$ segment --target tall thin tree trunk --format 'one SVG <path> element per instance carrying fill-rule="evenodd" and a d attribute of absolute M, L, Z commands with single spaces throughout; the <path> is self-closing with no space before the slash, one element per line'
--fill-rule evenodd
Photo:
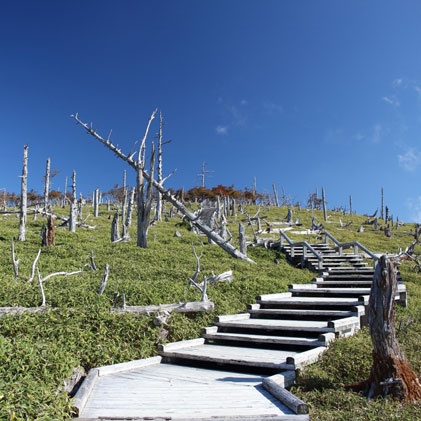
<path fill-rule="evenodd" d="M 45 184 L 44 189 L 44 210 L 47 211 L 48 209 L 48 200 L 50 185 L 50 158 L 48 158 L 46 164 Z"/>
<path fill-rule="evenodd" d="M 322 199 L 323 211 L 324 221 L 327 221 L 326 204 L 325 195 L 324 187 L 322 187 Z"/>
<path fill-rule="evenodd" d="M 132 217 L 134 205 L 135 192 L 136 190 L 134 186 L 131 191 L 131 192 L 128 205 L 127 217 L 125 223 L 125 224 L 127 228 L 131 226 L 132 222 Z"/>
<path fill-rule="evenodd" d="M 25 241 L 26 237 L 26 231 L 27 209 L 27 182 L 28 172 L 27 168 L 28 154 L 28 145 L 24 145 L 24 149 L 23 164 L 21 186 L 20 214 L 20 218 L 18 240 L 21 241 Z"/>
<path fill-rule="evenodd" d="M 99 188 L 96 188 L 95 190 L 93 200 L 94 198 L 94 217 L 98 217 L 99 213 Z"/>
<path fill-rule="evenodd" d="M 76 185 L 76 173 L 77 172 L 73 171 L 72 180 L 72 196 L 70 205 L 69 226 L 69 231 L 72 232 L 76 232 L 77 218 L 77 206 Z"/>
<path fill-rule="evenodd" d="M 127 198 L 126 178 L 126 170 L 124 170 L 123 175 L 123 194 L 122 213 L 122 225 L 125 225 L 126 216 Z"/>

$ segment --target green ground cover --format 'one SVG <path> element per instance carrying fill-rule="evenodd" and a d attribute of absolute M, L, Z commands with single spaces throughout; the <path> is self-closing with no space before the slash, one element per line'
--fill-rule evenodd
<path fill-rule="evenodd" d="M 74 366 L 82 366 L 87 370 L 92 367 L 152 356 L 157 353 L 157 345 L 163 341 L 159 334 L 160 330 L 149 316 L 117 315 L 110 312 L 115 292 L 126 293 L 127 305 L 141 305 L 200 300 L 200 292 L 188 285 L 188 278 L 194 274 L 196 262 L 191 247 L 193 242 L 198 252 L 204 252 L 201 261 L 202 274 L 207 275 L 233 269 L 234 283 L 209 285 L 208 296 L 216 305 L 213 313 L 188 315 L 172 314 L 169 319 L 169 334 L 165 342 L 198 337 L 201 327 L 211 325 L 215 315 L 240 312 L 260 294 L 286 291 L 288 284 L 309 282 L 315 274 L 288 265 L 284 256 L 261 248 L 249 248 L 248 254 L 257 264 L 251 264 L 233 259 L 217 246 L 202 245 L 197 237 L 177 217 L 153 226 L 149 232 L 149 249 L 141 249 L 135 246 L 135 228 L 131 228 L 132 242 L 112 244 L 110 238 L 111 213 L 102 208 L 98 218 L 89 217 L 88 223 L 98 226 L 96 230 L 78 229 L 76 233 L 69 233 L 66 228 L 56 228 L 56 247 L 43 248 L 38 266 L 43 277 L 52 272 L 79 270 L 87 263 L 92 249 L 98 269 L 97 273 L 86 268 L 82 273 L 68 277 L 55 277 L 46 281 L 44 287 L 49 311 L 42 313 L 0 317 L 0 419 L 64 419 L 72 416 L 72 403 L 64 392 L 56 394 L 57 390 L 70 375 Z M 337 341 L 318 362 L 301 373 L 293 391 L 312 406 L 311 419 L 421 419 L 421 407 L 374 400 L 368 403 L 363 398 L 343 390 L 342 385 L 365 379 L 371 364 L 370 338 L 365 330 L 352 338 Z M 11 239 L 18 233 L 18 218 L 0 215 L 0 306 L 40 306 L 41 296 L 37 280 L 27 284 L 31 265 L 40 245 L 39 233 L 44 220 L 39 216 L 35 222 L 29 216 L 27 242 L 16 242 L 16 252 L 21 261 L 19 279 L 14 279 L 10 253 Z M 413 227 L 409 224 L 401 227 L 389 238 L 369 227 L 362 233 L 355 232 L 367 217 L 353 215 L 351 226 L 344 231 L 339 227 L 339 217 L 345 224 L 350 217 L 328 212 L 332 215 L 326 228 L 341 241 L 357 240 L 373 251 L 394 252 L 410 244 L 412 237 L 408 234 Z M 421 300 L 420 276 L 414 272 L 410 264 L 403 264 L 400 271 L 409 291 L 409 308 L 398 310 L 398 317 L 415 319 L 406 334 L 401 333 L 400 340 L 415 371 L 420 374 L 421 357 L 418 353 L 421 336 L 419 304 Z M 281 221 L 287 214 L 286 208 L 261 209 L 261 215 L 269 215 L 268 221 Z M 104 294 L 98 297 L 97 290 L 106 262 L 110 265 L 110 277 Z M 308 229 L 311 222 L 311 212 L 296 209 L 294 213 Z M 287 233 L 291 238 L 313 242 L 322 240 L 306 235 Z M 230 229 L 236 242 L 238 226 L 230 217 Z M 252 216 L 257 208 L 249 206 L 248 211 Z M 181 238 L 173 237 L 176 229 L 182 234 Z M 316 217 L 321 221 L 321 212 L 315 211 Z M 55 208 L 56 213 L 68 211 Z"/>

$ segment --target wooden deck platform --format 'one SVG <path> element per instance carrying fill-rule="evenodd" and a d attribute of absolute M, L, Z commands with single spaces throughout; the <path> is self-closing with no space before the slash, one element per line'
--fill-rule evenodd
<path fill-rule="evenodd" d="M 152 365 L 100 375 L 96 378 L 84 407 L 80 413 L 81 419 L 120 419 L 201 420 L 216 420 L 220 417 L 225 420 L 295 420 L 308 420 L 308 415 L 297 415 L 284 405 L 270 393 L 263 388 L 262 382 L 265 376 L 206 369 L 162 363 L 152 358 Z"/>

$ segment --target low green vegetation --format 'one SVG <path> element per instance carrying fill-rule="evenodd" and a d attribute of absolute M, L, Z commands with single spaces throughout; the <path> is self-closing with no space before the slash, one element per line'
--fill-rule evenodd
<path fill-rule="evenodd" d="M 211 325 L 215 315 L 240 312 L 260 294 L 286 291 L 289 284 L 310 282 L 314 274 L 309 271 L 292 267 L 281 254 L 266 249 L 249 247 L 248 254 L 257 264 L 235 260 L 215 245 L 208 245 L 206 239 L 193 234 L 179 217 L 150 227 L 148 249 L 137 248 L 135 227 L 130 230 L 132 242 L 111 244 L 110 239 L 111 213 L 102 208 L 98 218 L 89 217 L 88 223 L 97 226 L 94 230 L 79 228 L 76 233 L 69 233 L 66 227 L 56 227 L 56 246 L 42 249 L 38 265 L 42 276 L 59 271 L 73 271 L 84 268 L 83 272 L 72 276 L 49 278 L 44 285 L 48 311 L 34 314 L 0 316 L 0 420 L 43 420 L 72 418 L 72 403 L 65 392 L 57 392 L 74 367 L 81 366 L 88 370 L 92 367 L 122 362 L 155 355 L 159 343 L 199 337 L 201 327 Z M 354 337 L 335 342 L 318 363 L 301 372 L 293 391 L 312 406 L 312 419 L 328 420 L 371 419 L 421 419 L 421 407 L 377 400 L 366 402 L 364 398 L 344 390 L 343 385 L 366 379 L 371 363 L 370 338 L 365 330 Z M 28 284 L 32 263 L 40 247 L 40 231 L 45 219 L 38 216 L 37 220 L 28 219 L 27 241 L 15 243 L 16 255 L 20 259 L 18 280 L 14 278 L 11 257 L 11 241 L 18 231 L 18 219 L 13 215 L 1 215 L 0 220 L 0 306 L 16 306 L 35 307 L 42 303 L 37 278 Z M 116 291 L 126 295 L 127 305 L 142 305 L 200 300 L 200 291 L 188 286 L 188 280 L 196 271 L 196 261 L 192 252 L 192 242 L 198 253 L 203 252 L 200 277 L 233 269 L 234 282 L 208 286 L 208 296 L 215 304 L 215 312 L 188 315 L 172 314 L 168 321 L 168 337 L 162 340 L 161 328 L 154 325 L 152 316 L 118 315 L 110 312 Z M 369 225 L 362 234 L 356 231 L 368 217 L 353 215 L 351 227 L 340 229 L 339 217 L 345 225 L 349 217 L 330 212 L 330 218 L 326 228 L 341 241 L 357 240 L 373 251 L 394 252 L 409 245 L 412 241 L 410 224 L 401 227 L 389 238 Z M 420 374 L 421 357 L 418 352 L 421 336 L 419 304 L 421 300 L 421 276 L 414 271 L 410 263 L 405 263 L 400 269 L 409 292 L 409 308 L 398 310 L 398 318 L 415 320 L 406 333 L 401 332 L 400 341 L 415 371 Z M 287 208 L 261 208 L 261 215 L 268 215 L 268 222 L 281 221 L 287 215 Z M 104 295 L 98 296 L 97 291 L 106 263 L 110 264 L 110 276 Z M 311 225 L 311 212 L 295 209 L 293 217 L 298 217 L 303 224 L 303 231 Z M 313 242 L 322 240 L 307 235 L 293 234 L 287 234 L 296 240 Z M 99 271 L 93 271 L 85 266 L 92 250 Z M 238 224 L 230 217 L 229 228 L 237 242 Z M 256 213 L 256 207 L 247 207 L 249 215 Z M 54 212 L 67 214 L 67 210 L 56 208 Z M 180 239 L 173 236 L 176 229 L 181 235 Z M 321 213 L 316 211 L 316 217 L 321 220 Z M 277 238 L 279 234 L 266 234 Z"/>

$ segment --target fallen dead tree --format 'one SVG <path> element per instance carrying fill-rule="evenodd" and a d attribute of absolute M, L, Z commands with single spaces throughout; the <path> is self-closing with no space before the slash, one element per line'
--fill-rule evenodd
<path fill-rule="evenodd" d="M 140 161 L 135 161 L 133 158 L 134 154 L 128 155 L 124 154 L 121 150 L 108 139 L 103 138 L 92 128 L 92 124 L 89 126 L 81 121 L 77 114 L 70 116 L 79 124 L 91 135 L 113 152 L 121 159 L 130 165 L 140 177 L 140 174 L 169 202 L 201 231 L 233 257 L 253 263 L 255 262 L 243 254 L 231 244 L 230 244 L 225 240 L 216 232 L 207 226 L 199 223 L 196 216 L 187 209 L 182 202 L 178 200 L 149 174 L 140 163 Z"/>
<path fill-rule="evenodd" d="M 115 308 L 111 310 L 112 312 L 121 313 L 146 314 L 149 315 L 156 313 L 166 312 L 185 313 L 195 312 L 212 311 L 214 310 L 214 303 L 210 301 L 197 301 L 195 302 L 185 302 L 166 304 L 153 305 L 141 306 L 126 306 L 123 308 Z"/>

